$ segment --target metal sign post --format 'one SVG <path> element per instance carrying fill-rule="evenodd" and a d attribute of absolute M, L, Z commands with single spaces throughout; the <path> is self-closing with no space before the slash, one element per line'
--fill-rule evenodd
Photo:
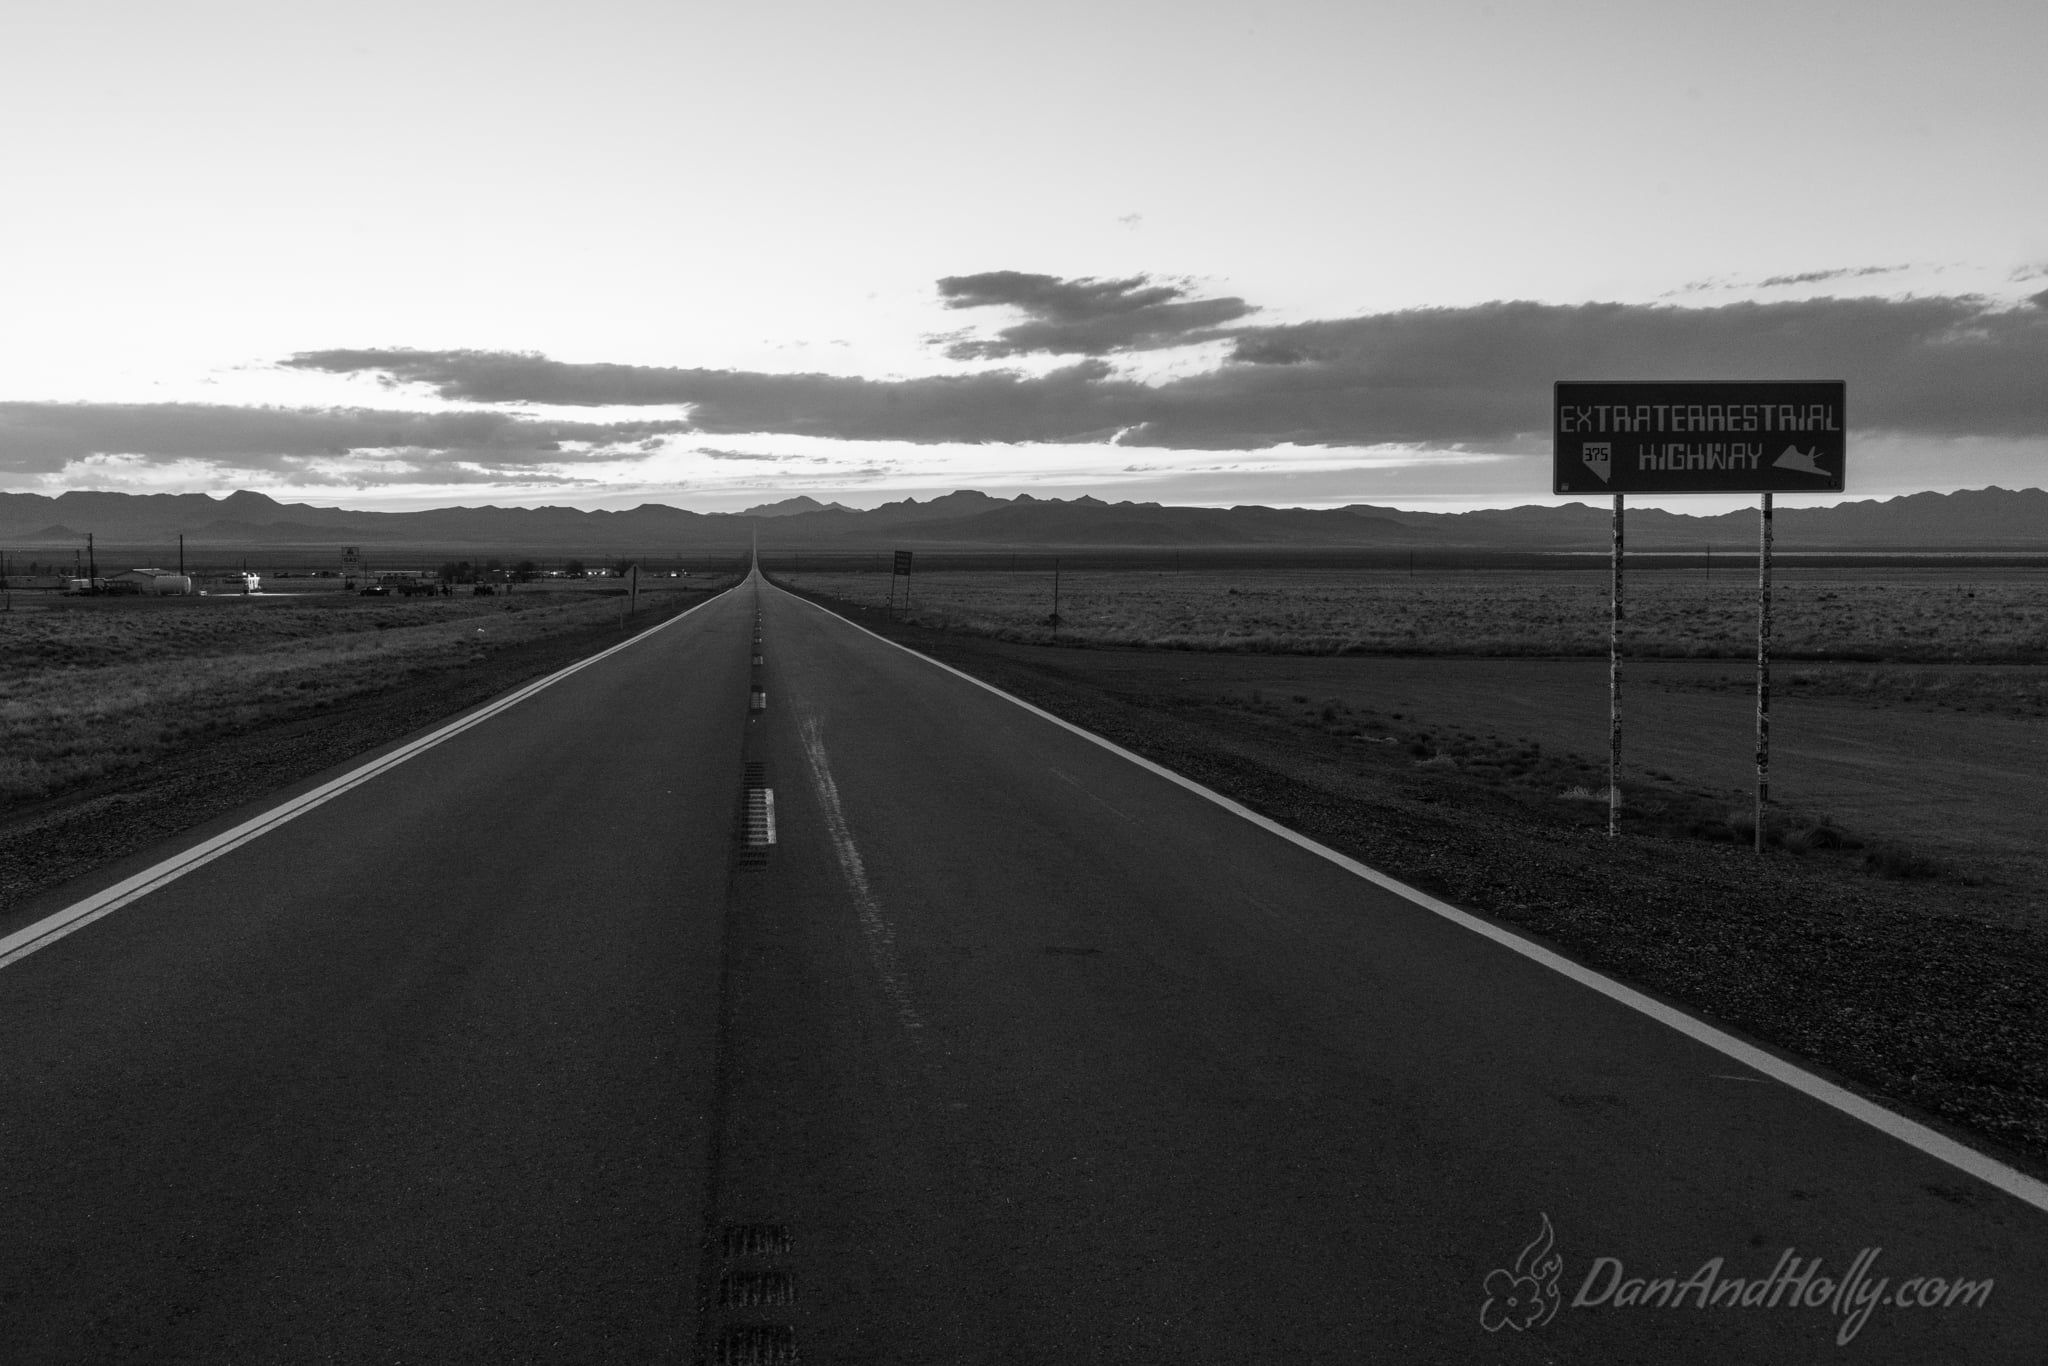
<path fill-rule="evenodd" d="M 1769 646 L 1772 626 L 1771 565 L 1773 531 L 1772 522 L 1772 494 L 1766 490 L 1761 497 L 1759 532 L 1759 597 L 1757 663 L 1756 779 L 1754 825 L 1754 851 L 1760 855 L 1765 849 L 1765 819 L 1768 802 L 1770 669 Z"/>
<path fill-rule="evenodd" d="M 1060 623 L 1059 602 L 1060 592 L 1060 558 L 1055 556 L 1052 596 L 1052 611 L 1049 620 L 1053 640 L 1056 642 Z"/>
<path fill-rule="evenodd" d="M 1622 740 L 1622 663 L 1621 624 L 1625 616 L 1623 567 L 1624 563 L 1624 496 L 1618 493 L 1613 496 L 1611 560 L 1610 665 L 1610 768 L 1608 798 L 1609 813 L 1608 834 L 1611 839 L 1617 835 L 1620 804 L 1619 784 Z"/>
<path fill-rule="evenodd" d="M 896 578 L 900 575 L 904 580 L 904 607 L 907 614 L 911 604 L 911 594 L 910 577 L 912 572 L 913 552 L 907 551 L 895 551 L 893 555 L 892 570 L 890 584 L 890 614 L 892 621 Z"/>

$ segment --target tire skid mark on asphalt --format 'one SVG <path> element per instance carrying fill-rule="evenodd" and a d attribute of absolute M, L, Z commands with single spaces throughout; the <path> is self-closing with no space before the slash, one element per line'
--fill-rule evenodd
<path fill-rule="evenodd" d="M 1 969 L 128 905 L 455 736 L 495 716 L 560 681 L 671 626 L 723 597 L 721 593 L 598 653 L 526 685 L 464 716 L 230 829 L 0 939 Z"/>
<path fill-rule="evenodd" d="M 837 859 L 851 891 L 867 951 L 905 1029 L 919 1041 L 925 1023 L 913 1006 L 895 951 L 894 932 L 868 882 L 863 861 L 843 811 L 816 715 L 805 715 L 799 723 L 800 737 Z"/>

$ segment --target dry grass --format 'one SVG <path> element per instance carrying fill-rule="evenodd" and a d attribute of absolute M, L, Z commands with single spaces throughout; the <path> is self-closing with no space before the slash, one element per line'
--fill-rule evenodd
<path fill-rule="evenodd" d="M 618 598 L 536 592 L 505 597 L 383 601 L 343 596 L 265 602 L 181 600 L 175 604 L 54 606 L 0 613 L 0 803 L 39 798 L 92 779 L 134 768 L 200 736 L 315 712 L 438 670 L 460 668 L 498 648 L 603 623 L 621 612 Z"/>
<path fill-rule="evenodd" d="M 1080 643 L 1174 649 L 1293 654 L 1398 653 L 1559 656 L 1603 654 L 1608 646 L 1608 586 L 1605 571 L 1471 572 L 1412 578 L 1392 571 L 1079 572 L 1061 575 L 1058 639 Z M 2048 579 L 2027 571 L 1838 573 L 1781 570 L 1774 594 L 1773 647 L 1780 656 L 1920 662 L 2016 662 L 2048 659 Z M 1728 573 L 1708 582 L 1695 573 L 1633 573 L 1629 579 L 1625 647 L 1634 657 L 1743 657 L 1756 648 L 1755 581 Z M 1051 575 L 1040 572 L 943 571 L 915 577 L 908 619 L 918 624 L 1026 642 L 1053 640 Z M 778 575 L 793 586 L 858 602 L 883 603 L 890 581 L 879 574 Z"/>
<path fill-rule="evenodd" d="M 1979 712 L 2039 717 L 2048 715 L 2048 673 L 2037 667 L 1976 668 L 1964 667 L 1930 668 L 1906 664 L 1889 666 L 1788 668 L 1777 672 L 1776 686 L 1780 696 L 1801 699 L 1836 699 L 1874 706 L 1906 706 L 1936 711 Z M 1663 687 L 1722 692 L 1749 689 L 1748 681 L 1721 676 L 1687 680 L 1663 680 Z"/>

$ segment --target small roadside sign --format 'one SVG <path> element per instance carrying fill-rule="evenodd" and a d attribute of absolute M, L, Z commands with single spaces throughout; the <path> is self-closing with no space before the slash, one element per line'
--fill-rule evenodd
<path fill-rule="evenodd" d="M 896 575 L 909 575 L 912 571 L 913 551 L 899 551 L 894 552 L 893 568 L 892 573 Z"/>
<path fill-rule="evenodd" d="M 1553 389 L 1553 492 L 1559 494 L 1737 494 L 1763 492 L 1842 492 L 1845 488 L 1845 383 L 1840 381 L 1557 381 Z"/>

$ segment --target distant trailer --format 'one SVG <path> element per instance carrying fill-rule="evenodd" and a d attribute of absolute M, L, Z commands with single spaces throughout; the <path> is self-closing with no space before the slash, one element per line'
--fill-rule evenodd
<path fill-rule="evenodd" d="M 131 570 L 108 579 L 109 588 L 121 585 L 134 585 L 129 591 L 138 591 L 146 595 L 189 595 L 195 590 L 191 576 L 159 569 L 144 568 Z"/>

